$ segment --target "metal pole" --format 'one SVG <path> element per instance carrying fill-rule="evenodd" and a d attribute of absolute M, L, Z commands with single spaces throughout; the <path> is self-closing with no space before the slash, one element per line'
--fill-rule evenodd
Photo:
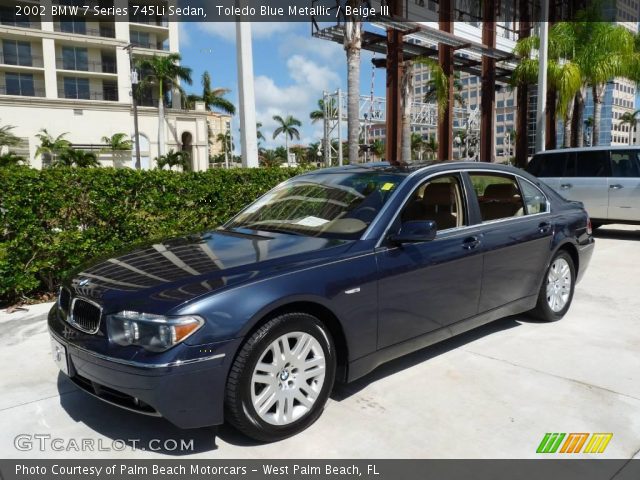
<path fill-rule="evenodd" d="M 135 167 L 136 170 L 141 170 L 141 164 L 139 138 L 138 112 L 137 105 L 137 97 L 136 99 L 138 81 L 137 72 L 134 68 L 132 56 L 132 43 L 123 48 L 128 52 L 130 64 L 130 69 L 132 93 L 131 92 L 134 120 L 134 132 L 135 154 L 136 158 Z"/>
<path fill-rule="evenodd" d="M 547 87 L 548 40 L 548 24 L 549 0 L 542 0 L 542 11 L 540 27 L 539 71 L 538 76 L 537 106 L 536 125 L 536 152 L 545 151 L 546 135 L 546 109 Z"/>
<path fill-rule="evenodd" d="M 244 21 L 236 21 L 236 28 L 238 81 L 239 85 L 240 115 L 241 140 L 242 152 L 242 163 L 243 167 L 259 167 L 258 156 L 256 123 L 255 100 L 253 77 L 252 46 L 251 41 L 251 26 L 250 22 Z"/>
<path fill-rule="evenodd" d="M 331 98 L 329 94 L 325 91 L 323 91 L 324 112 L 323 123 L 324 130 L 323 141 L 323 148 L 324 162 L 326 167 L 331 166 L 331 146 L 329 136 L 329 125 L 330 117 L 332 114 L 330 102 L 331 102 Z"/>
<path fill-rule="evenodd" d="M 337 109 L 338 111 L 338 126 L 337 130 L 338 138 L 338 165 L 341 166 L 343 165 L 342 130 L 342 94 L 341 89 L 337 89 L 338 105 Z"/>

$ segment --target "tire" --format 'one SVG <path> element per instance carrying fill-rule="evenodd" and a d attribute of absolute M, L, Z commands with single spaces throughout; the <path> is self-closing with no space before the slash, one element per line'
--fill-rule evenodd
<path fill-rule="evenodd" d="M 234 361 L 227 380 L 225 396 L 225 419 L 246 435 L 258 441 L 267 442 L 277 441 L 301 432 L 315 422 L 321 414 L 334 384 L 336 369 L 336 356 L 334 344 L 328 329 L 314 316 L 304 313 L 286 313 L 270 320 L 251 335 L 242 346 Z"/>
<path fill-rule="evenodd" d="M 570 307 L 573 297 L 575 286 L 575 266 L 573 260 L 567 251 L 561 250 L 554 256 L 547 269 L 541 286 L 536 306 L 531 312 L 533 316 L 541 320 L 550 322 L 560 320 L 566 313 Z"/>

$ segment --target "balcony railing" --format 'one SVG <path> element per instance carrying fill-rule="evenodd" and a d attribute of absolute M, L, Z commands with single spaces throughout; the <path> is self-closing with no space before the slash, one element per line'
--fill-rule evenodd
<path fill-rule="evenodd" d="M 77 62 L 74 64 L 65 63 L 64 58 L 56 58 L 56 65 L 58 69 L 78 71 L 82 71 L 100 73 L 106 73 L 113 74 L 117 73 L 116 64 L 115 62 Z"/>
<path fill-rule="evenodd" d="M 78 35 L 83 35 L 100 37 L 109 38 L 115 38 L 115 29 L 110 27 L 101 27 L 98 29 L 89 28 L 79 29 L 74 29 L 66 28 L 62 27 L 58 22 L 54 26 L 54 30 L 59 32 Z"/>
<path fill-rule="evenodd" d="M 12 95 L 30 97 L 45 97 L 45 89 L 19 89 L 21 90 L 10 89 L 9 91 L 5 85 L 0 85 L 0 95 Z"/>
<path fill-rule="evenodd" d="M 153 26 L 164 27 L 168 27 L 168 18 L 164 17 L 154 19 L 153 17 L 137 16 L 131 16 L 130 19 L 130 23 L 133 23 Z"/>
<path fill-rule="evenodd" d="M 133 40 L 132 39 L 131 43 L 134 47 L 150 49 L 158 50 L 167 51 L 169 50 L 168 45 L 164 45 L 161 43 L 156 43 L 144 42 Z"/>
<path fill-rule="evenodd" d="M 58 98 L 66 99 L 87 100 L 116 101 L 118 101 L 118 94 L 117 90 L 113 90 L 91 91 L 77 91 L 73 92 L 69 91 L 65 91 L 64 89 L 58 89 Z"/>
<path fill-rule="evenodd" d="M 0 52 L 0 64 L 16 66 L 20 66 L 42 68 L 44 64 L 42 56 L 17 56 L 13 54 L 7 54 L 3 52 Z"/>
<path fill-rule="evenodd" d="M 19 20 L 5 19 L 1 19 L 0 24 L 8 26 L 26 28 L 37 29 L 41 29 L 41 23 L 37 20 L 35 18 L 31 20 L 26 19 L 27 17 L 24 19 Z"/>

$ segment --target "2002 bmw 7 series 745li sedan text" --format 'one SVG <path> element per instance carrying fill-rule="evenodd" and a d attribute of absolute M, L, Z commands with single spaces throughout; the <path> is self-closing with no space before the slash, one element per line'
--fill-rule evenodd
<path fill-rule="evenodd" d="M 442 162 L 397 168 L 381 163 L 317 170 L 292 178 L 271 190 L 217 230 L 159 242 L 83 267 L 66 280 L 48 319 L 54 355 L 59 368 L 80 388 L 107 402 L 148 415 L 162 416 L 183 429 L 229 422 L 248 435 L 263 442 L 277 440 L 303 430 L 319 417 L 336 380 L 349 382 L 366 374 L 383 362 L 508 315 L 529 311 L 547 322 L 562 318 L 571 304 L 575 285 L 588 265 L 594 246 L 589 217 L 579 202 L 569 202 L 532 176 L 515 168 L 486 164 Z"/>

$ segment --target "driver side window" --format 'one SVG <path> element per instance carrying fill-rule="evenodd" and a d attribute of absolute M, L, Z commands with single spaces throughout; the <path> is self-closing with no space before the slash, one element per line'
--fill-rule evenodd
<path fill-rule="evenodd" d="M 419 186 L 406 204 L 400 216 L 402 223 L 410 221 L 423 221 L 432 220 L 436 222 L 438 231 L 465 226 L 468 222 L 464 205 L 464 198 L 462 194 L 462 187 L 458 175 L 446 175 L 431 179 Z"/>

